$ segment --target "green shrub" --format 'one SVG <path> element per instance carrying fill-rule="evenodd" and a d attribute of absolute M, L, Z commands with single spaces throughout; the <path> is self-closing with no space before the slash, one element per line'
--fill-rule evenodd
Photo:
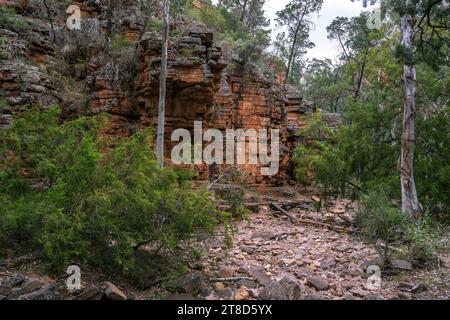
<path fill-rule="evenodd" d="M 119 272 L 142 283 L 147 278 L 169 270 L 172 263 L 167 262 L 181 244 L 188 244 L 191 237 L 202 237 L 212 232 L 216 222 L 216 216 L 207 191 L 193 192 L 189 180 L 193 176 L 180 170 L 158 169 L 151 148 L 152 134 L 149 129 L 119 141 L 113 149 L 105 154 L 99 151 L 108 147 L 108 141 L 99 134 L 99 129 L 106 118 L 81 118 L 60 123 L 58 108 L 54 107 L 42 112 L 30 110 L 15 120 L 9 129 L 0 131 L 0 246 L 38 249 L 55 270 L 61 270 L 70 262 L 93 265 L 114 272 Z"/>
<path fill-rule="evenodd" d="M 9 7 L 3 4 L 0 8 L 0 26 L 10 28 L 13 30 L 20 32 L 25 32 L 31 29 L 32 25 L 26 18 L 16 13 L 13 7 Z"/>
<path fill-rule="evenodd" d="M 160 32 L 163 30 L 163 22 L 161 19 L 155 18 L 150 18 L 148 22 L 146 27 L 147 31 Z"/>
<path fill-rule="evenodd" d="M 130 46 L 130 44 L 126 36 L 121 35 L 119 34 L 115 34 L 112 38 L 110 43 L 109 44 L 109 49 L 113 51 L 117 50 Z"/>
<path fill-rule="evenodd" d="M 408 253 L 409 257 L 416 265 L 421 266 L 432 260 L 439 248 L 439 244 L 440 226 L 431 218 L 429 214 L 425 214 L 421 220 L 411 222 L 407 225 L 406 234 L 406 239 L 408 243 Z"/>
<path fill-rule="evenodd" d="M 363 228 L 363 233 L 366 238 L 374 242 L 381 238 L 385 245 L 383 253 L 383 257 L 386 261 L 388 258 L 388 246 L 397 244 L 401 241 L 402 235 L 405 229 L 405 225 L 406 221 L 403 215 L 391 201 L 384 191 L 380 190 L 375 190 L 370 192 L 361 199 L 357 215 L 357 221 Z"/>
<path fill-rule="evenodd" d="M 363 235 L 370 241 L 374 241 L 383 240 L 383 245 L 378 247 L 383 258 L 387 261 L 392 254 L 400 255 L 402 258 L 406 258 L 416 265 L 421 266 L 431 261 L 438 249 L 438 241 L 440 233 L 440 226 L 426 213 L 422 219 L 412 221 L 407 219 L 390 199 L 384 190 L 377 189 L 369 192 L 366 196 L 362 197 L 357 215 L 357 221 L 363 228 Z"/>
<path fill-rule="evenodd" d="M 418 130 L 419 134 L 416 146 L 415 175 L 417 188 L 424 208 L 430 211 L 433 216 L 450 223 L 450 191 L 450 137 L 449 133 L 450 127 L 449 121 L 450 113 L 450 106 L 439 111 L 432 117 L 419 117 L 418 122 Z"/>
<path fill-rule="evenodd" d="M 239 187 L 235 187 L 237 188 L 230 188 L 224 191 L 221 196 L 226 202 L 230 207 L 229 212 L 233 215 L 231 216 L 241 218 L 247 216 L 249 212 L 248 211 L 245 207 L 244 205 L 245 197 L 244 199 L 245 194 L 243 189 Z"/>

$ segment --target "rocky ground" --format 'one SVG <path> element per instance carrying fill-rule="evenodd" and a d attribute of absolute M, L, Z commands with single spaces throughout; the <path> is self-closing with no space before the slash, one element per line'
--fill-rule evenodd
<path fill-rule="evenodd" d="M 176 280 L 171 284 L 180 293 L 170 294 L 161 286 L 152 287 L 144 291 L 137 289 L 124 280 L 92 271 L 83 275 L 83 289 L 70 294 L 64 286 L 67 275 L 52 279 L 46 275 L 44 267 L 33 255 L 20 257 L 12 260 L 0 260 L 0 299 L 22 299 L 26 300 L 41 299 L 149 299 L 161 298 L 176 299 L 234 299 L 241 300 L 264 299 L 336 299 L 340 300 L 365 299 L 450 299 L 450 256 L 448 252 L 439 255 L 438 262 L 423 269 L 412 268 L 409 262 L 399 259 L 392 261 L 394 268 L 382 271 L 380 288 L 374 288 L 368 285 L 367 266 L 381 264 L 375 246 L 365 243 L 352 224 L 354 208 L 351 202 L 346 200 L 335 200 L 330 207 L 317 212 L 315 203 L 318 199 L 313 195 L 300 195 L 293 191 L 291 195 L 285 190 L 277 195 L 272 191 L 270 197 L 254 193 L 248 197 L 248 207 L 257 212 L 250 214 L 248 218 L 238 223 L 232 247 L 226 248 L 222 235 L 203 243 L 205 254 L 201 261 L 192 263 L 190 273 Z M 285 213 L 281 213 L 271 202 L 281 206 Z"/>
<path fill-rule="evenodd" d="M 248 298 L 277 299 L 281 298 L 322 299 L 450 299 L 450 267 L 448 254 L 440 257 L 440 267 L 416 270 L 406 261 L 399 259 L 391 261 L 394 267 L 382 275 L 381 289 L 369 290 L 367 266 L 381 264 L 376 248 L 366 243 L 359 236 L 345 232 L 353 230 L 350 223 L 353 219 L 353 206 L 349 201 L 343 200 L 334 201 L 332 206 L 317 212 L 314 208 L 314 198 L 297 196 L 294 202 L 302 202 L 301 208 L 294 208 L 289 211 L 290 216 L 297 220 L 317 222 L 330 225 L 345 230 L 333 229 L 324 226 L 292 222 L 290 218 L 272 211 L 269 206 L 262 206 L 260 211 L 239 224 L 234 246 L 229 250 L 224 250 L 221 241 L 216 239 L 209 244 L 209 252 L 205 268 L 210 274 L 220 278 L 237 277 L 255 278 L 255 280 L 225 281 L 212 283 L 214 290 L 205 298 L 209 299 Z M 272 199 L 278 203 L 293 201 L 285 197 Z"/>

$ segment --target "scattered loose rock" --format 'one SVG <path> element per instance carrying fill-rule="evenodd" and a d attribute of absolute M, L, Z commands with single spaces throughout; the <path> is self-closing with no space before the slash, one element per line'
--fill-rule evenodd
<path fill-rule="evenodd" d="M 14 299 L 19 297 L 23 295 L 31 293 L 41 288 L 43 284 L 41 280 L 37 279 L 30 279 L 25 282 L 24 283 L 22 287 L 17 289 L 12 292 L 10 296 L 7 297 L 10 299 Z"/>
<path fill-rule="evenodd" d="M 243 245 L 239 247 L 241 251 L 245 252 L 249 254 L 253 254 L 256 251 L 257 247 L 255 246 Z"/>

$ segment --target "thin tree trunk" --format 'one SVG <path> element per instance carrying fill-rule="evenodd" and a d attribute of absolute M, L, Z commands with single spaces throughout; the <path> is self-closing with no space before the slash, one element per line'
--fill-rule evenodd
<path fill-rule="evenodd" d="M 243 22 L 246 14 L 248 0 L 245 0 L 243 4 L 242 9 L 240 20 L 242 22 Z"/>
<path fill-rule="evenodd" d="M 367 62 L 366 57 L 362 64 L 358 79 L 357 88 L 354 97 L 355 102 L 357 100 L 358 100 L 359 95 L 361 91 L 362 83 L 364 75 L 366 64 Z"/>
<path fill-rule="evenodd" d="M 417 88 L 416 77 L 416 70 L 415 65 L 411 62 L 405 62 L 403 79 L 404 89 L 404 110 L 403 129 L 401 149 L 400 174 L 401 180 L 402 206 L 402 213 L 411 219 L 417 217 L 421 212 L 421 207 L 418 200 L 413 168 L 414 164 L 415 130 L 416 123 L 415 119 L 416 109 L 416 92 Z M 414 38 L 414 17 L 409 13 L 405 13 L 401 20 L 401 43 L 407 51 L 412 50 Z M 410 8 L 412 4 L 411 0 L 405 0 L 406 8 Z"/>
<path fill-rule="evenodd" d="M 157 157 L 160 168 L 164 168 L 164 135 L 165 113 L 166 86 L 167 68 L 167 58 L 168 42 L 169 20 L 169 0 L 164 0 L 163 9 L 163 33 L 162 54 L 160 72 L 160 83 L 159 98 L 158 117 L 157 140 Z"/>
<path fill-rule="evenodd" d="M 115 0 L 108 0 L 107 19 L 107 24 L 106 37 L 108 42 L 111 42 L 112 38 L 113 30 L 112 32 L 113 24 L 113 19 L 114 5 L 113 1 Z"/>
<path fill-rule="evenodd" d="M 289 59 L 286 74 L 285 76 L 284 85 L 286 85 L 288 81 L 290 74 L 292 66 L 293 59 L 294 57 L 295 47 L 297 43 L 297 39 L 300 28 L 303 22 L 303 20 L 306 14 L 306 9 L 305 9 L 302 14 L 301 18 L 298 21 L 294 35 L 294 37 L 292 45 L 290 49 Z"/>
<path fill-rule="evenodd" d="M 297 26 L 292 45 L 290 51 L 290 52 L 287 69 L 284 82 L 284 85 L 286 85 L 288 81 L 290 75 L 292 64 L 293 59 L 294 55 L 296 42 L 297 42 L 297 38 L 300 27 L 300 22 Z"/>

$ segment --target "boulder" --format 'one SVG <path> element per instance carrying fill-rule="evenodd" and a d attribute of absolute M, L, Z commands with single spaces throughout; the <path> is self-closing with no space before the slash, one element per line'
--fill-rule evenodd
<path fill-rule="evenodd" d="M 250 270 L 250 275 L 255 278 L 257 282 L 261 285 L 266 286 L 272 283 L 272 281 L 265 273 L 264 269 L 252 269 L 254 270 Z"/>
<path fill-rule="evenodd" d="M 297 278 L 291 275 L 287 275 L 279 281 L 275 282 L 273 281 L 262 290 L 260 294 L 261 299 L 266 300 L 297 300 L 301 299 L 304 290 L 302 286 L 297 279 Z"/>
<path fill-rule="evenodd" d="M 165 287 L 171 290 L 171 291 L 175 291 L 179 293 L 187 293 L 192 295 L 201 292 L 205 287 L 203 277 L 199 274 L 188 274 L 175 280 L 170 281 L 165 284 Z"/>
<path fill-rule="evenodd" d="M 411 271 L 413 269 L 411 263 L 405 260 L 399 259 L 390 259 L 389 262 L 390 266 L 393 268 L 401 270 Z"/>
<path fill-rule="evenodd" d="M 221 278 L 226 278 L 233 277 L 235 273 L 235 269 L 231 267 L 227 266 L 223 266 L 219 269 L 218 274 L 218 276 Z"/>
<path fill-rule="evenodd" d="M 107 281 L 107 282 L 104 283 L 104 292 L 106 297 L 111 300 L 127 300 L 127 296 L 118 288 L 113 284 L 112 283 Z"/>
<path fill-rule="evenodd" d="M 234 299 L 239 301 L 244 300 L 248 300 L 250 295 L 247 288 L 245 286 L 241 286 L 241 287 L 236 290 L 235 289 L 234 295 Z"/>
<path fill-rule="evenodd" d="M 329 280 L 325 278 L 317 276 L 312 276 L 307 278 L 307 285 L 308 285 L 315 288 L 315 289 L 320 291 L 327 290 L 329 287 Z"/>

